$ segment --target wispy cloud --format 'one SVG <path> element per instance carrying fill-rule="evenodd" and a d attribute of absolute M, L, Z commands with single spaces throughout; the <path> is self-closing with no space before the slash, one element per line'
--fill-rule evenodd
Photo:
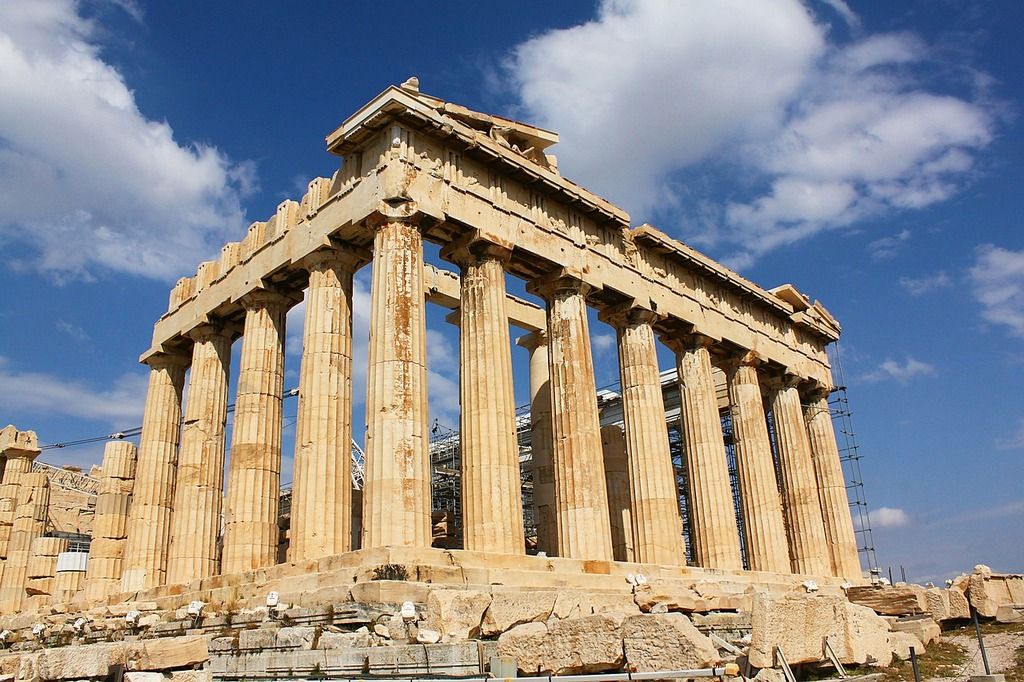
<path fill-rule="evenodd" d="M 1024 337 L 1024 250 L 1015 251 L 990 244 L 982 244 L 975 249 L 975 261 L 968 273 L 973 295 L 980 305 L 982 318 L 993 325 L 1007 327 L 1011 335 Z"/>
<path fill-rule="evenodd" d="M 911 296 L 920 296 L 935 290 L 945 288 L 951 285 L 952 281 L 944 270 L 930 275 L 925 275 L 917 278 L 905 277 L 900 278 L 899 283 Z"/>
<path fill-rule="evenodd" d="M 66 335 L 79 342 L 87 342 L 90 338 L 87 332 L 81 327 L 72 323 L 62 320 L 57 320 L 55 323 L 56 330 Z"/>
<path fill-rule="evenodd" d="M 148 379 L 144 373 L 131 373 L 120 376 L 110 386 L 98 387 L 51 374 L 32 372 L 20 372 L 11 368 L 7 359 L 0 355 L 0 409 L 13 414 L 36 415 L 62 415 L 103 421 L 115 428 L 128 428 L 141 424 Z"/>
<path fill-rule="evenodd" d="M 1000 449 L 1006 450 L 1013 449 L 1024 449 L 1024 418 L 1017 421 L 1016 430 L 1011 433 L 996 440 L 996 446 Z"/>
<path fill-rule="evenodd" d="M 867 247 L 868 252 L 873 261 L 878 261 L 893 259 L 898 254 L 905 242 L 909 240 L 911 236 L 911 232 L 905 229 L 894 235 L 880 238 L 869 243 Z"/>
<path fill-rule="evenodd" d="M 908 356 L 904 362 L 888 359 L 882 363 L 874 370 L 862 376 L 861 380 L 865 382 L 875 382 L 893 380 L 904 384 L 916 377 L 934 375 L 936 370 L 933 365 Z"/>

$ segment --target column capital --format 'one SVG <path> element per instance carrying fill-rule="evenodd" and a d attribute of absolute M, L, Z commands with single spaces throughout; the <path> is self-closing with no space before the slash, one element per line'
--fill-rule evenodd
<path fill-rule="evenodd" d="M 239 302 L 247 311 L 278 305 L 288 308 L 301 300 L 298 296 L 271 289 L 263 288 L 258 288 L 240 297 Z"/>
<path fill-rule="evenodd" d="M 9 425 L 0 430 L 0 454 L 8 458 L 28 458 L 33 459 L 41 453 L 37 435 L 34 431 L 20 431 L 13 425 Z"/>
<path fill-rule="evenodd" d="M 415 202 L 410 200 L 392 203 L 381 202 L 376 210 L 365 219 L 365 225 L 375 232 L 389 224 L 398 223 L 404 223 L 419 228 L 423 213 L 419 211 Z"/>
<path fill-rule="evenodd" d="M 827 399 L 834 389 L 832 387 L 815 380 L 812 380 L 805 383 L 801 388 L 801 392 L 804 398 L 809 401 L 814 401 L 822 399 Z"/>
<path fill-rule="evenodd" d="M 594 288 L 589 284 L 583 281 L 581 277 L 564 269 L 559 269 L 550 273 L 534 279 L 527 282 L 527 291 L 548 300 L 562 294 L 573 294 L 585 296 Z"/>
<path fill-rule="evenodd" d="M 751 367 L 756 368 L 764 364 L 764 360 L 754 351 L 743 349 L 732 352 L 727 352 L 720 355 L 716 364 L 724 371 L 728 372 L 733 371 L 740 367 Z"/>
<path fill-rule="evenodd" d="M 462 268 L 481 264 L 487 261 L 496 260 L 500 262 L 503 267 L 509 262 L 512 254 L 512 247 L 496 243 L 482 238 L 475 232 L 451 242 L 441 249 L 441 257 L 454 263 Z"/>
<path fill-rule="evenodd" d="M 771 392 L 776 392 L 783 389 L 794 388 L 798 388 L 805 379 L 795 374 L 787 372 L 777 373 L 769 374 L 763 384 L 766 389 Z"/>
<path fill-rule="evenodd" d="M 598 319 L 618 329 L 626 328 L 643 324 L 652 325 L 665 316 L 631 301 L 626 303 L 604 307 L 598 313 Z"/>
<path fill-rule="evenodd" d="M 516 338 L 515 344 L 529 351 L 533 351 L 537 348 L 547 346 L 549 341 L 547 330 L 537 330 Z"/>
<path fill-rule="evenodd" d="M 717 339 L 703 334 L 693 332 L 681 334 L 661 334 L 661 340 L 665 345 L 678 354 L 702 348 L 709 349 L 719 342 Z"/>
<path fill-rule="evenodd" d="M 199 324 L 184 334 L 195 342 L 203 342 L 212 340 L 219 336 L 232 340 L 240 331 L 236 325 L 219 321 L 209 321 L 204 323 Z"/>
<path fill-rule="evenodd" d="M 325 247 L 311 253 L 298 261 L 297 265 L 309 272 L 321 271 L 329 269 L 340 269 L 353 272 L 372 260 L 372 253 L 365 249 L 349 244 Z"/>
<path fill-rule="evenodd" d="M 174 352 L 158 352 L 148 357 L 143 361 L 152 369 L 170 369 L 187 367 L 190 363 L 190 358 L 185 354 Z"/>

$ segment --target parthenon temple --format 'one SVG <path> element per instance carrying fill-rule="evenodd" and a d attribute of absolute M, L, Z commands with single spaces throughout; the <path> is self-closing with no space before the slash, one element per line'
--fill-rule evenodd
<path fill-rule="evenodd" d="M 313 178 L 300 201 L 289 200 L 175 285 L 141 360 L 150 372 L 138 447 L 126 439 L 110 442 L 89 501 L 88 553 L 70 567 L 68 541 L 48 532 L 46 507 L 53 480 L 32 465 L 41 448 L 34 433 L 9 427 L 1 432 L 0 539 L 0 612 L 17 615 L 66 603 L 72 612 L 148 600 L 170 614 L 195 600 L 227 609 L 260 603 L 269 589 L 294 605 L 329 601 L 340 586 L 349 600 L 371 603 L 427 603 L 423 585 L 498 594 L 501 589 L 580 589 L 592 594 L 626 590 L 632 608 L 638 581 L 657 580 L 697 594 L 709 610 L 748 610 L 759 591 L 784 595 L 811 583 L 829 595 L 866 585 L 828 398 L 835 387 L 826 349 L 840 336 L 840 326 L 824 306 L 787 284 L 766 290 L 649 224 L 632 227 L 628 213 L 562 176 L 551 150 L 557 133 L 427 96 L 412 79 L 382 92 L 326 137 L 327 150 L 342 160 L 332 178 Z M 438 543 L 429 415 L 426 306 L 448 307 L 459 337 L 458 538 Z M 290 509 L 281 507 L 286 313 L 305 300 Z M 353 277 L 366 266 L 372 267 L 364 435 L 353 423 Z M 619 380 L 614 419 L 603 418 L 589 327 L 591 310 L 616 331 Z M 530 411 L 516 413 L 513 364 L 514 353 L 528 359 Z M 425 262 L 424 243 L 436 244 L 450 271 Z M 676 356 L 671 372 L 658 366 L 659 342 Z M 509 278 L 522 280 L 527 296 L 508 293 Z M 232 367 L 232 344 L 240 338 L 240 360 Z M 531 456 L 521 457 L 524 424 Z M 353 440 L 364 443 L 354 466 Z"/>

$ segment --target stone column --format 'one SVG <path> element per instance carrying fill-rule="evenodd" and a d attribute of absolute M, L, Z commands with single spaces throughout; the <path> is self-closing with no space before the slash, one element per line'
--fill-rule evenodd
<path fill-rule="evenodd" d="M 97 602 L 118 591 L 121 581 L 124 551 L 127 540 L 137 456 L 136 446 L 126 440 L 107 443 L 104 452 L 101 481 L 97 500 L 85 580 L 85 596 L 90 603 Z"/>
<path fill-rule="evenodd" d="M 531 284 L 531 289 L 545 298 L 547 305 L 547 328 L 549 336 L 550 387 L 552 408 L 553 461 L 559 555 L 570 558 L 596 560 L 613 560 L 606 486 L 604 478 L 599 417 L 590 340 L 586 298 L 590 286 L 572 277 L 559 277 Z"/>
<path fill-rule="evenodd" d="M 25 604 L 28 566 L 33 541 L 45 532 L 49 498 L 49 480 L 46 474 L 41 472 L 25 473 L 21 480 L 15 516 L 8 553 L 0 583 L 0 613 L 9 614 L 20 612 Z"/>
<path fill-rule="evenodd" d="M 688 499 L 694 559 L 697 565 L 708 568 L 739 570 L 742 566 L 738 532 L 709 349 L 712 340 L 697 334 L 667 341 L 677 352 L 678 369 L 681 400 L 681 429 L 683 437 L 688 487 Z"/>
<path fill-rule="evenodd" d="M 134 487 L 134 497 L 128 529 L 128 540 L 125 546 L 122 577 L 122 592 L 133 592 L 164 584 L 173 504 L 181 417 L 181 400 L 187 360 L 177 355 L 157 354 L 147 360 L 150 372 L 138 457 L 138 474 Z"/>
<path fill-rule="evenodd" d="M 671 459 L 662 390 L 653 327 L 657 315 L 651 311 L 631 307 L 627 310 L 608 314 L 608 320 L 616 327 L 626 447 L 628 458 L 633 527 L 631 531 L 636 562 L 666 565 L 686 565 L 675 473 Z"/>
<path fill-rule="evenodd" d="M 553 437 L 552 430 L 549 357 L 547 333 L 541 329 L 518 338 L 516 344 L 530 351 L 529 361 L 531 404 L 531 448 L 533 479 L 533 499 L 534 517 L 537 533 L 537 549 L 551 556 L 559 556 L 554 496 L 554 478 L 552 462 Z"/>
<path fill-rule="evenodd" d="M 300 378 L 292 495 L 289 561 L 295 561 L 339 554 L 352 549 L 352 480 L 351 476 L 352 430 L 352 306 L 353 272 L 365 260 L 350 251 L 327 250 L 314 253 L 303 264 L 309 272 Z"/>
<path fill-rule="evenodd" d="M 841 462 L 827 398 L 828 390 L 819 388 L 811 393 L 804 413 L 807 427 L 824 526 L 825 539 L 829 552 L 832 574 L 839 577 L 858 578 L 862 576 L 857 545 Z"/>
<path fill-rule="evenodd" d="M 26 596 L 35 603 L 35 606 L 43 606 L 51 602 L 51 598 L 55 592 L 55 579 L 57 571 L 58 554 L 67 551 L 68 545 L 68 540 L 63 538 L 38 536 L 31 543 L 29 559 L 26 572 Z"/>
<path fill-rule="evenodd" d="M 808 436 L 797 387 L 800 379 L 788 374 L 780 381 L 773 382 L 771 403 L 777 450 L 782 478 L 782 486 L 792 569 L 794 573 L 816 576 L 830 575 L 831 571 Z"/>
<path fill-rule="evenodd" d="M 366 409 L 367 420 L 362 549 L 392 545 L 430 547 L 432 538 L 427 389 L 426 337 L 422 239 L 418 227 L 410 221 L 390 220 L 376 227 L 371 302 L 370 338 Z"/>
<path fill-rule="evenodd" d="M 174 507 L 167 573 L 167 584 L 180 584 L 219 573 L 220 562 L 217 547 L 221 521 L 229 372 L 231 353 L 231 334 L 217 325 L 203 324 L 189 333 L 194 341 L 188 396 L 183 424 L 175 490 Z"/>
<path fill-rule="evenodd" d="M 7 557 L 8 547 L 13 525 L 19 489 L 21 481 L 26 474 L 30 473 L 35 459 L 40 453 L 37 435 L 32 431 L 19 431 L 13 424 L 0 429 L 0 454 L 5 460 L 5 465 L 2 482 L 0 486 L 0 572 L 2 572 L 3 562 Z"/>
<path fill-rule="evenodd" d="M 246 311 L 232 437 L 221 572 L 228 575 L 276 564 L 279 534 L 278 520 L 280 485 L 285 326 L 286 311 L 293 301 L 278 293 L 260 289 L 242 298 Z"/>
<path fill-rule="evenodd" d="M 733 440 L 738 476 L 749 570 L 791 573 L 789 553 L 781 502 L 757 371 L 758 360 L 752 353 L 729 359 L 725 366 L 732 420 Z"/>
<path fill-rule="evenodd" d="M 614 424 L 601 427 L 603 458 L 609 509 L 610 526 L 613 550 L 613 556 L 616 561 L 635 561 L 633 529 L 634 523 L 630 500 L 630 473 L 627 460 L 626 439 L 621 428 Z"/>
<path fill-rule="evenodd" d="M 525 554 L 518 444 L 516 430 L 509 328 L 507 313 L 504 264 L 510 255 L 508 250 L 484 243 L 477 243 L 444 254 L 461 266 L 460 321 L 460 422 L 462 509 L 464 549 L 505 554 Z"/>

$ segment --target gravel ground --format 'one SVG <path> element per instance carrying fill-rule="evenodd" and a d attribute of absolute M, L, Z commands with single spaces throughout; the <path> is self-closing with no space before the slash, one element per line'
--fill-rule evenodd
<path fill-rule="evenodd" d="M 1024 646 L 1024 631 L 984 634 L 984 642 L 992 673 L 1003 673 L 1012 665 L 1015 652 L 1019 647 Z M 970 676 L 985 674 L 984 666 L 976 638 L 972 633 L 959 633 L 943 638 L 965 647 L 969 661 L 964 670 L 954 678 L 962 680 Z M 932 678 L 926 682 L 936 682 L 951 678 Z"/>

